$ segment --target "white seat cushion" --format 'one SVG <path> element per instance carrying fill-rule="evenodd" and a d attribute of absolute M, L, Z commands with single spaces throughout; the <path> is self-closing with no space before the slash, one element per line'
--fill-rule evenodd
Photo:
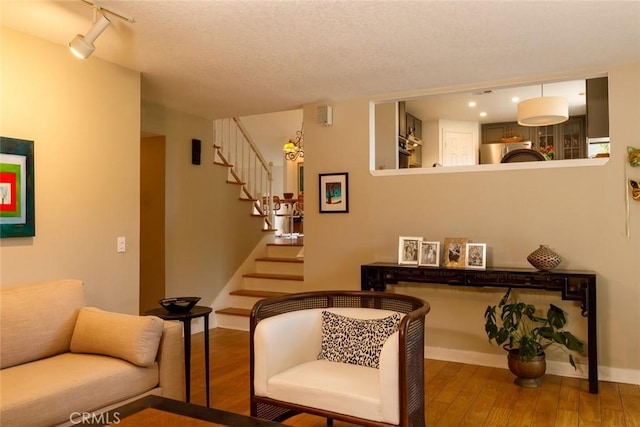
<path fill-rule="evenodd" d="M 268 386 L 267 397 L 288 402 L 377 421 L 383 421 L 380 391 L 380 379 L 379 370 L 374 368 L 324 360 L 316 360 L 299 365 L 275 375 L 268 380 Z"/>

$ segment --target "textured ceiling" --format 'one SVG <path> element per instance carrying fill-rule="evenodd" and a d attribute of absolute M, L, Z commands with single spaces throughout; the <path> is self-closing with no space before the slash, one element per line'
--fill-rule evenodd
<path fill-rule="evenodd" d="M 159 104 L 208 118 L 239 116 L 296 109 L 307 103 L 328 102 L 379 94 L 448 86 L 602 67 L 623 63 L 640 62 L 640 2 L 520 1 L 305 1 L 194 1 L 104 1 L 100 3 L 135 18 L 135 24 L 111 16 L 112 24 L 96 41 L 96 50 L 89 61 L 96 57 L 142 72 L 142 98 Z M 92 9 L 81 0 L 59 1 L 1 0 L 3 25 L 65 46 L 76 33 L 85 33 L 92 25 Z"/>

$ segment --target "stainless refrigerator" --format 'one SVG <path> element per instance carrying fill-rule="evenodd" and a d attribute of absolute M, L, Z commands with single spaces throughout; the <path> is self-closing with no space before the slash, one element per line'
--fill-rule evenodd
<path fill-rule="evenodd" d="M 480 149 L 480 164 L 487 164 L 500 163 L 505 154 L 516 149 L 529 149 L 533 146 L 531 141 L 521 141 L 523 142 L 501 143 L 497 143 L 481 144 Z"/>

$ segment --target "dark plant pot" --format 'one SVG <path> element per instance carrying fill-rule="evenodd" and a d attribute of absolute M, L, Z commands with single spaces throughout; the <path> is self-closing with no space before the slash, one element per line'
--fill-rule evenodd
<path fill-rule="evenodd" d="M 539 387 L 541 383 L 541 379 L 544 375 L 546 371 L 546 361 L 544 353 L 533 358 L 532 360 L 528 361 L 522 358 L 518 353 L 518 349 L 511 349 L 508 354 L 508 365 L 511 372 L 517 377 L 514 383 L 524 387 Z"/>

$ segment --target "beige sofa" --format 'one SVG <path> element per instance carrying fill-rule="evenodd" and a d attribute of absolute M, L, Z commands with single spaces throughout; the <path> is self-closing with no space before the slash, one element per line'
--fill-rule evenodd
<path fill-rule="evenodd" d="M 104 311 L 86 306 L 83 281 L 78 280 L 61 280 L 1 289 L 0 310 L 0 425 L 5 426 L 41 426 L 78 424 L 81 419 L 115 407 L 147 394 L 155 394 L 184 401 L 183 347 L 181 325 L 174 322 L 165 322 L 156 316 L 136 316 Z"/>

